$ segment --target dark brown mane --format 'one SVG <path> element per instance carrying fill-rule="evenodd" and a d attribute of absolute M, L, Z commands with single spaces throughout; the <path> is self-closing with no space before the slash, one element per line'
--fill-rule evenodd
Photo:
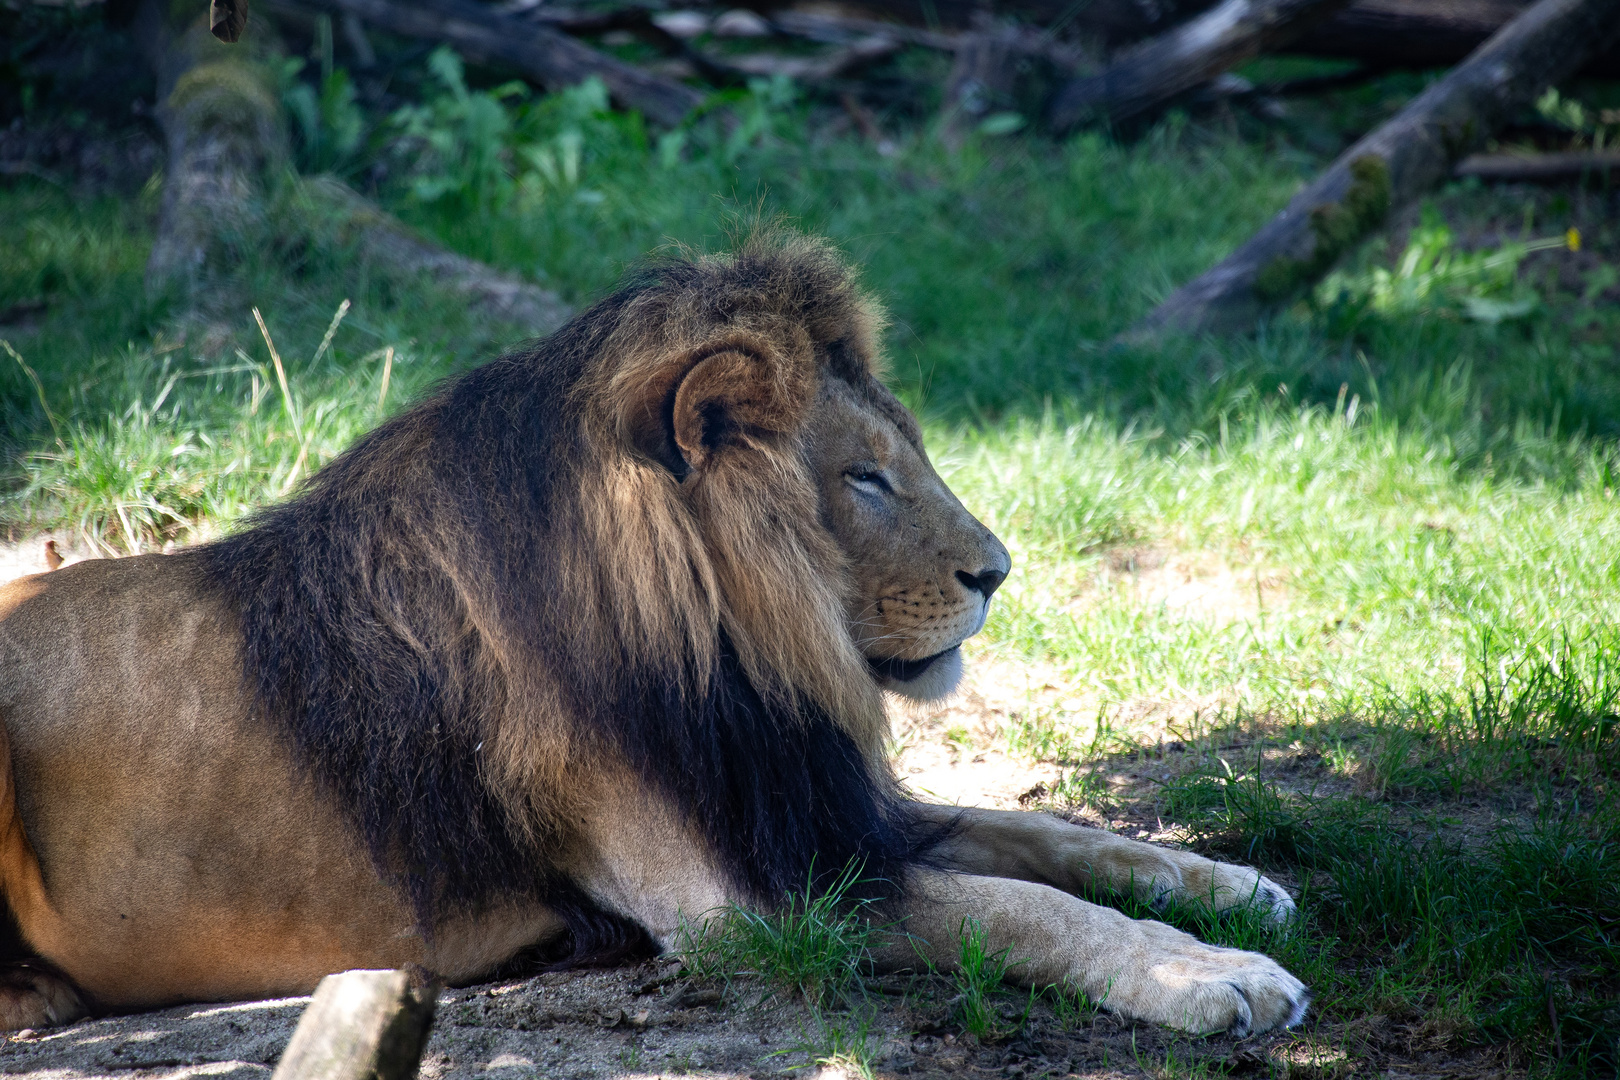
<path fill-rule="evenodd" d="M 708 841 L 741 892 L 767 904 L 858 859 L 869 878 L 893 880 L 916 850 L 882 757 L 883 703 L 844 625 L 842 560 L 817 516 L 793 407 L 821 378 L 870 379 L 876 316 L 837 257 L 808 240 L 751 240 L 733 257 L 674 260 L 647 268 L 547 340 L 473 370 L 366 436 L 315 476 L 303 492 L 199 553 L 208 576 L 241 614 L 246 674 L 266 714 L 363 833 L 380 868 L 410 894 L 425 927 L 443 914 L 519 894 L 545 899 L 571 922 L 578 956 L 636 943 L 638 930 L 598 908 L 572 883 L 561 860 L 582 778 L 627 769 L 670 801 Z M 656 427 L 679 375 L 722 346 L 758 359 L 781 406 L 749 429 L 715 433 L 736 445 L 715 466 L 690 477 Z"/>

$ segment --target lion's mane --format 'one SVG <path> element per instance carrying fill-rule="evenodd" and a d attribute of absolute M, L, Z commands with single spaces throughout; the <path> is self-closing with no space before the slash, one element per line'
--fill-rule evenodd
<path fill-rule="evenodd" d="M 583 781 L 619 769 L 660 794 L 705 838 L 741 893 L 767 905 L 852 860 L 864 860 L 866 877 L 894 882 L 924 842 L 906 823 L 884 755 L 882 699 L 844 624 L 848 582 L 841 554 L 818 517 L 816 491 L 802 454 L 802 422 L 819 380 L 834 374 L 858 387 L 872 385 L 877 315 L 836 256 L 811 240 L 752 239 L 731 256 L 675 259 L 648 267 L 548 339 L 470 371 L 364 437 L 318 473 L 300 494 L 200 552 L 206 578 L 240 611 L 246 678 L 264 720 L 284 732 L 306 767 L 356 823 L 381 871 L 408 893 L 425 928 L 439 915 L 522 895 L 546 901 L 570 923 L 574 962 L 645 947 L 645 931 L 597 907 L 559 863 Z M 720 354 L 740 356 L 760 388 L 740 426 L 718 415 L 704 437 L 717 451 L 705 467 L 692 470 L 665 433 L 677 382 L 702 359 Z"/>

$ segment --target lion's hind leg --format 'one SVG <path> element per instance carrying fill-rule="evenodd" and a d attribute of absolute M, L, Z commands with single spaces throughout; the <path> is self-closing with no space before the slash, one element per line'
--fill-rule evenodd
<path fill-rule="evenodd" d="M 69 1023 L 89 1013 L 80 994 L 72 982 L 34 954 L 19 928 L 27 922 L 55 920 L 46 896 L 38 859 L 25 831 L 17 804 L 9 737 L 4 725 L 0 722 L 0 897 L 0 1027 L 2 1031 Z"/>
<path fill-rule="evenodd" d="M 10 1031 L 66 1024 L 89 1014 L 77 989 L 70 980 L 36 960 L 20 960 L 0 965 L 0 1030 Z"/>

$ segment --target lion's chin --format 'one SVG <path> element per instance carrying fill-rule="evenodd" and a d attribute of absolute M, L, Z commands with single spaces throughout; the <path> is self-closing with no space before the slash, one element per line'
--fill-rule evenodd
<path fill-rule="evenodd" d="M 916 702 L 934 702 L 949 696 L 957 688 L 963 673 L 963 662 L 959 646 L 920 660 L 882 660 L 868 659 L 869 666 L 883 689 Z"/>

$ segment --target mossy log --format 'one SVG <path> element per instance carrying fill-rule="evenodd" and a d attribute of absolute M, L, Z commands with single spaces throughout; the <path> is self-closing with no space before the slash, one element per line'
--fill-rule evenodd
<path fill-rule="evenodd" d="M 1062 132 L 1088 122 L 1125 122 L 1141 116 L 1263 52 L 1285 46 L 1312 25 L 1346 5 L 1349 0 L 1225 0 L 1216 7 L 1167 32 L 1121 53 L 1099 74 L 1070 81 L 1055 94 L 1047 108 L 1047 124 Z"/>
<path fill-rule="evenodd" d="M 1137 336 L 1163 330 L 1218 331 L 1246 328 L 1270 305 L 1289 299 L 1320 277 L 1346 252 L 1382 224 L 1391 208 L 1410 202 L 1449 176 L 1457 162 L 1480 144 L 1517 110 L 1529 105 L 1544 89 L 1572 75 L 1603 47 L 1620 36 L 1620 0 L 1540 0 L 1497 33 L 1464 62 L 1409 103 L 1400 113 L 1351 147 L 1289 202 L 1288 206 L 1226 260 L 1174 292 L 1132 331 Z"/>
<path fill-rule="evenodd" d="M 437 288 L 462 297 L 474 312 L 538 334 L 552 330 L 568 316 L 567 308 L 555 295 L 528 282 L 440 248 L 335 179 L 300 179 L 290 167 L 285 118 L 262 55 L 273 37 L 268 28 L 246 34 L 252 48 L 219 44 L 201 21 L 182 33 L 173 32 L 155 1 L 144 8 L 137 33 L 158 76 L 162 103 L 158 113 L 167 149 L 161 217 L 147 267 L 148 288 L 182 301 L 184 319 L 220 320 L 238 316 L 252 300 L 232 287 L 245 263 L 264 257 L 266 240 L 307 232 L 317 222 L 322 236 L 354 249 L 395 275 L 427 277 Z"/>
<path fill-rule="evenodd" d="M 148 53 L 157 69 L 163 97 L 157 113 L 165 138 L 166 161 L 160 222 L 146 271 L 149 289 L 177 291 L 197 303 L 208 300 L 208 283 L 250 252 L 245 238 L 257 233 L 264 220 L 267 183 L 287 166 L 288 148 L 280 105 L 267 72 L 247 50 L 222 44 L 199 24 L 178 35 L 169 31 L 155 5 L 148 5 Z"/>

